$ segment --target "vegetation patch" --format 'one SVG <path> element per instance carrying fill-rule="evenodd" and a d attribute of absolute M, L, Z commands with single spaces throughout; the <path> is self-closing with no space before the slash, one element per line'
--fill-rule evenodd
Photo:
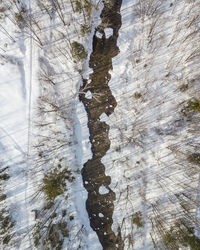
<path fill-rule="evenodd" d="M 38 222 L 35 226 L 33 234 L 34 244 L 37 248 L 41 244 L 42 246 L 47 245 L 51 248 L 46 248 L 49 249 L 62 249 L 62 245 L 64 240 L 64 237 L 69 237 L 69 231 L 67 225 L 68 224 L 64 221 L 59 221 L 61 222 L 53 223 L 48 223 L 48 225 L 44 224 L 41 227 L 41 222 Z M 48 230 L 45 229 L 48 228 Z"/>
<path fill-rule="evenodd" d="M 138 64 L 140 61 L 141 60 L 137 59 L 134 61 Z"/>
<path fill-rule="evenodd" d="M 193 99 L 188 101 L 187 104 L 187 108 L 188 108 L 195 112 L 200 112 L 200 99 L 195 98 Z"/>
<path fill-rule="evenodd" d="M 82 9 L 82 5 L 80 0 L 76 0 L 75 3 L 75 11 L 81 13 Z"/>
<path fill-rule="evenodd" d="M 142 94 L 138 92 L 135 92 L 134 95 L 135 100 L 136 99 L 140 99 L 142 96 Z"/>
<path fill-rule="evenodd" d="M 143 227 L 142 214 L 139 210 L 138 213 L 137 211 L 134 215 L 133 213 L 132 219 L 132 223 L 136 225 L 137 227 L 138 228 Z"/>
<path fill-rule="evenodd" d="M 168 249 L 172 249 L 177 250 L 181 248 L 179 247 L 189 247 L 189 249 L 196 250 L 200 250 L 200 239 L 194 235 L 194 229 L 184 224 L 186 223 L 176 222 L 174 226 L 171 227 L 169 231 L 164 234 L 162 238 L 163 242 L 167 248 Z"/>
<path fill-rule="evenodd" d="M 90 16 L 92 9 L 92 1 L 90 0 L 76 0 L 75 3 L 75 12 L 81 13 L 83 12 L 87 13 L 88 16 Z"/>
<path fill-rule="evenodd" d="M 0 12 L 5 12 L 6 10 L 6 8 L 4 7 L 0 7 Z"/>
<path fill-rule="evenodd" d="M 82 60 L 86 58 L 87 57 L 87 53 L 83 45 L 75 41 L 73 43 L 72 41 L 71 48 L 71 52 L 73 57 L 77 60 Z"/>
<path fill-rule="evenodd" d="M 81 24 L 80 32 L 82 36 L 83 36 L 90 32 L 91 30 L 91 29 L 90 25 L 85 24 Z"/>
<path fill-rule="evenodd" d="M 200 250 L 200 239 L 195 236 L 194 234 L 189 234 L 189 233 L 183 237 L 183 246 L 188 247 L 190 247 L 190 249 L 195 250 Z"/>
<path fill-rule="evenodd" d="M 6 15 L 6 11 L 7 9 L 6 8 L 2 6 L 1 8 L 0 6 L 0 20 L 4 18 Z"/>
<path fill-rule="evenodd" d="M 15 19 L 17 23 L 17 24 L 21 26 L 22 25 L 24 25 L 26 11 L 25 7 L 22 6 L 19 12 L 17 13 L 15 13 Z"/>
<path fill-rule="evenodd" d="M 200 99 L 196 98 L 192 98 L 191 100 L 187 101 L 187 104 L 182 108 L 181 112 L 186 116 L 192 112 L 198 113 L 199 111 L 200 113 Z"/>
<path fill-rule="evenodd" d="M 14 228 L 15 222 L 12 221 L 8 211 L 4 208 L 3 207 L 0 211 L 0 238 L 1 242 L 5 245 L 7 245 L 11 239 L 11 234 L 9 233 L 10 229 Z"/>
<path fill-rule="evenodd" d="M 0 180 L 6 181 L 7 180 L 10 178 L 8 174 L 6 173 L 4 173 L 0 175 Z"/>
<path fill-rule="evenodd" d="M 58 196 L 64 193 L 66 189 L 66 181 L 67 179 L 70 183 L 71 182 L 75 179 L 72 175 L 70 170 L 67 169 L 67 168 L 61 171 L 57 168 L 54 169 L 47 174 L 46 174 L 43 179 L 43 183 L 41 189 L 42 192 L 44 192 L 47 198 L 52 201 Z"/>
<path fill-rule="evenodd" d="M 193 153 L 191 154 L 187 157 L 187 158 L 189 162 L 197 165 L 200 165 L 200 153 Z"/>
<path fill-rule="evenodd" d="M 74 220 L 74 216 L 72 215 L 69 217 L 70 221 Z"/>
<path fill-rule="evenodd" d="M 180 91 L 182 92 L 186 92 L 184 91 L 188 90 L 188 86 L 189 88 L 188 84 L 182 84 L 180 87 Z"/>
<path fill-rule="evenodd" d="M 10 234 L 6 236 L 3 240 L 3 244 L 6 245 L 8 244 L 12 237 Z"/>
<path fill-rule="evenodd" d="M 88 15 L 89 16 L 90 16 L 92 9 L 92 1 L 90 0 L 83 0 L 83 6 Z"/>
<path fill-rule="evenodd" d="M 6 197 L 6 194 L 1 194 L 0 197 L 0 202 L 6 199 L 7 195 Z"/>

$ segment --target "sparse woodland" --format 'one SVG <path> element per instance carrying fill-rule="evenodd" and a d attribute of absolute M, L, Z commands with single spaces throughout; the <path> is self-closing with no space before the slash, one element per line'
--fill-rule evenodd
<path fill-rule="evenodd" d="M 200 250 L 200 244 L 200 84 L 200 0 L 190 0 L 171 1 L 165 0 L 123 0 L 121 9 L 122 25 L 119 33 L 118 44 L 120 52 L 112 61 L 111 79 L 108 85 L 118 105 L 110 116 L 102 115 L 101 119 L 109 125 L 110 148 L 101 161 L 104 165 L 106 174 L 111 180 L 110 186 L 115 195 L 113 221 L 112 229 L 117 236 L 120 230 L 124 250 L 155 249 L 168 250 L 185 249 Z M 2 140 L 2 152 L 0 159 L 0 249 L 65 249 L 100 249 L 97 236 L 89 227 L 89 221 L 86 213 L 81 212 L 81 206 L 85 208 L 85 201 L 87 194 L 82 184 L 81 167 L 90 157 L 90 147 L 85 109 L 80 105 L 79 94 L 90 95 L 88 85 L 81 89 L 83 79 L 87 79 L 90 74 L 89 61 L 92 48 L 92 41 L 104 1 L 82 0 L 23 0 L 0 1 L 0 30 L 3 38 L 0 47 L 1 66 L 9 64 L 18 68 L 21 73 L 19 79 L 26 79 L 28 91 L 24 91 L 28 132 L 28 137 L 26 145 L 27 152 L 22 151 L 21 158 L 14 158 L 10 150 L 8 159 L 5 151 L 10 149 Z M 17 218 L 16 211 L 21 205 L 20 214 L 31 218 L 25 228 Z M 14 196 L 12 192 L 20 181 L 25 184 Z M 91 97 L 99 100 L 100 95 L 93 93 Z M 20 192 L 25 193 L 22 207 Z M 115 1 L 107 0 L 111 7 Z M 17 149 L 17 140 L 12 140 Z M 103 29 L 109 28 L 109 23 Z"/>

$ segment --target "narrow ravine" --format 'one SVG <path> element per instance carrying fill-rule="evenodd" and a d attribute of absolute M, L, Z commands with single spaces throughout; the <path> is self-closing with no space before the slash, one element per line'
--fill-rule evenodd
<path fill-rule="evenodd" d="M 82 171 L 82 175 L 84 186 L 89 194 L 86 203 L 86 207 L 89 217 L 91 227 L 97 234 L 103 249 L 109 250 L 120 249 L 124 249 L 121 237 L 120 227 L 117 235 L 113 232 L 112 227 L 113 220 L 112 218 L 114 207 L 115 193 L 110 189 L 111 177 L 105 175 L 105 167 L 101 161 L 102 158 L 110 148 L 109 131 L 109 126 L 104 122 L 100 121 L 100 116 L 104 113 L 108 116 L 113 113 L 117 103 L 108 85 L 111 78 L 109 71 L 112 69 L 112 59 L 119 54 L 119 49 L 117 45 L 118 33 L 121 26 L 121 20 L 120 9 L 122 4 L 122 0 L 112 0 L 108 1 L 103 1 L 104 7 L 101 14 L 101 24 L 96 29 L 93 38 L 93 51 L 90 57 L 89 66 L 94 72 L 89 76 L 89 80 L 83 78 L 83 84 L 80 90 L 80 98 L 86 110 L 88 117 L 88 125 L 90 136 L 92 154 L 92 158 L 85 163 Z M 88 90 L 91 95 L 89 99 L 87 94 Z"/>

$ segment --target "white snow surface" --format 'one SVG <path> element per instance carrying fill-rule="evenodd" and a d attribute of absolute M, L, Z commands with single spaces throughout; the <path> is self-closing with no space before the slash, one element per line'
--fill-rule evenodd
<path fill-rule="evenodd" d="M 107 39 L 113 35 L 113 29 L 111 28 L 105 28 L 104 30 L 106 38 Z"/>
<path fill-rule="evenodd" d="M 122 11 L 122 25 L 119 36 L 118 43 L 120 50 L 119 55 L 113 59 L 113 66 L 112 77 L 109 85 L 117 102 L 117 106 L 113 114 L 108 117 L 104 115 L 100 118 L 110 125 L 109 137 L 112 145 L 102 161 L 106 168 L 106 174 L 112 178 L 111 188 L 116 194 L 113 229 L 117 233 L 118 227 L 120 226 L 125 246 L 124 249 L 155 249 L 155 243 L 159 249 L 164 249 L 160 241 L 162 233 L 159 229 L 158 224 L 166 234 L 179 218 L 183 218 L 185 213 L 193 214 L 197 207 L 196 227 L 199 235 L 199 209 L 195 202 L 197 193 L 198 181 L 198 168 L 193 168 L 187 161 L 187 154 L 194 152 L 199 140 L 198 125 L 188 121 L 181 111 L 187 101 L 193 97 L 199 98 L 199 56 L 197 47 L 199 36 L 196 32 L 199 26 L 199 18 L 196 24 L 200 1 L 176 1 L 172 4 L 168 1 L 140 1 L 123 0 Z M 132 222 L 136 214 L 141 214 L 142 227 L 138 227 Z M 186 86 L 189 86 L 188 91 L 181 91 L 181 86 Z M 187 205 L 187 213 L 183 203 Z M 158 10 L 153 12 L 156 5 Z"/>
<path fill-rule="evenodd" d="M 113 59 L 113 68 L 109 85 L 117 102 L 114 113 L 108 117 L 104 114 L 100 119 L 110 125 L 109 137 L 112 145 L 102 161 L 106 168 L 106 174 L 112 178 L 110 187 L 116 194 L 113 218 L 113 229 L 116 234 L 120 226 L 125 250 L 154 249 L 157 243 L 158 249 L 162 249 L 161 236 L 157 226 L 162 218 L 162 229 L 166 231 L 188 211 L 193 217 L 196 236 L 200 235 L 200 212 L 199 203 L 200 191 L 199 172 L 197 168 L 187 161 L 187 154 L 197 152 L 199 145 L 199 114 L 189 120 L 181 111 L 191 97 L 199 98 L 199 70 L 200 66 L 199 55 L 199 0 L 193 1 L 184 0 L 176 1 L 153 1 L 123 0 L 121 12 L 122 18 L 122 26 L 119 33 L 118 44 L 120 51 L 119 55 Z M 39 22 L 40 28 L 35 27 L 35 34 L 17 26 L 12 17 L 17 10 L 14 4 L 7 17 L 1 18 L 0 37 L 0 54 L 1 58 L 0 73 L 0 88 L 1 118 L 0 131 L 1 169 L 8 167 L 9 180 L 2 184 L 2 188 L 7 196 L 6 200 L 0 203 L 1 208 L 8 207 L 12 220 L 17 222 L 9 232 L 14 235 L 8 245 L 0 244 L 1 249 L 42 249 L 42 244 L 35 248 L 31 231 L 37 222 L 34 217 L 33 209 L 41 209 L 45 203 L 44 195 L 37 194 L 43 177 L 53 165 L 61 163 L 71 169 L 76 181 L 69 184 L 65 193 L 56 200 L 58 216 L 52 220 L 55 224 L 60 219 L 63 211 L 67 210 L 66 220 L 69 227 L 69 237 L 64 239 L 63 249 L 67 249 L 98 250 L 102 248 L 95 232 L 91 229 L 85 206 L 87 193 L 83 186 L 80 172 L 84 163 L 92 156 L 87 123 L 87 115 L 82 104 L 78 101 L 78 92 L 81 83 L 80 68 L 85 79 L 92 73 L 89 67 L 89 57 L 92 51 L 92 39 L 95 28 L 100 22 L 101 2 L 98 10 L 93 9 L 91 17 L 92 32 L 84 38 L 78 34 L 80 14 L 71 15 L 70 1 L 65 0 L 69 11 L 66 14 L 68 29 L 63 28 L 59 19 L 56 15 L 50 19 L 47 14 L 43 14 L 34 1 L 23 0 L 19 3 L 25 3 Z M 81 42 L 87 49 L 88 54 L 86 62 L 74 64 L 67 38 Z M 38 107 L 48 95 L 63 110 L 58 114 L 41 115 L 38 111 Z M 142 226 L 135 225 L 132 220 L 137 214 L 141 215 Z M 45 152 L 50 152 L 43 158 L 38 156 L 40 148 Z M 110 37 L 113 31 L 105 27 L 106 38 Z M 108 191 L 103 185 L 99 190 L 102 195 Z M 63 140 L 66 146 L 60 148 L 59 143 Z M 40 37 L 43 45 L 39 44 L 36 35 Z M 179 90 L 184 86 L 189 86 L 186 91 Z M 92 94 L 88 91 L 86 98 L 92 98 Z M 49 124 L 44 127 L 40 126 L 43 122 Z M 51 108 L 46 101 L 45 108 Z M 47 75 L 52 83 L 47 83 Z M 69 220 L 68 215 L 73 216 L 73 220 Z M 43 147 L 43 138 L 47 138 Z M 63 41 L 63 34 L 68 37 Z"/>
<path fill-rule="evenodd" d="M 59 159 L 72 169 L 75 180 L 68 188 L 65 194 L 68 198 L 68 202 L 58 197 L 56 204 L 59 204 L 58 214 L 67 209 L 67 213 L 74 218 L 68 222 L 70 236 L 64 240 L 63 249 L 102 249 L 96 234 L 90 227 L 85 205 L 87 193 L 83 186 L 80 171 L 83 165 L 91 156 L 86 111 L 78 99 L 78 91 L 80 87 L 81 79 L 76 66 L 71 58 L 56 54 L 59 45 L 55 45 L 58 33 L 65 32 L 59 24 L 59 18 L 55 17 L 49 22 L 47 14 L 42 14 L 35 1 L 21 1 L 12 7 L 12 12 L 8 11 L 8 18 L 4 17 L 1 32 L 0 49 L 1 47 L 0 88 L 1 117 L 0 134 L 1 163 L 2 169 L 7 166 L 10 179 L 2 186 L 8 198 L 3 202 L 3 206 L 7 207 L 15 225 L 11 230 L 13 236 L 7 245 L 0 243 L 1 249 L 42 249 L 43 246 L 34 247 L 33 231 L 37 221 L 33 210 L 39 210 L 45 205 L 44 196 L 38 193 L 44 173 L 48 171 L 52 164 L 58 164 Z M 12 13 L 17 12 L 16 6 L 20 7 L 23 3 L 31 14 L 40 20 L 40 30 L 33 26 L 32 32 L 16 26 L 12 19 Z M 38 107 L 46 98 L 45 87 L 49 88 L 48 98 L 57 98 L 56 103 L 64 106 L 66 110 L 62 118 L 53 113 L 46 117 L 38 113 Z M 59 147 L 53 158 L 49 156 L 48 162 L 44 164 L 38 157 L 37 149 L 44 138 L 52 137 L 41 149 L 48 150 L 57 145 L 60 140 L 66 140 L 68 147 L 60 152 Z M 73 27 L 68 28 L 70 39 L 79 40 L 80 36 L 76 34 L 74 29 L 77 24 L 69 12 L 66 17 Z M 102 7 L 99 2 L 99 9 L 93 9 L 90 20 L 93 32 L 99 21 L 99 15 Z M 45 85 L 46 73 L 51 74 L 56 72 L 55 86 Z M 85 37 L 80 40 L 86 46 L 89 55 L 92 48 L 91 37 Z M 66 55 L 70 54 L 70 47 L 63 44 L 63 50 Z M 84 67 L 86 75 L 89 57 L 84 66 L 78 63 L 77 67 Z M 45 122 L 51 124 L 44 127 L 37 125 Z M 58 134 L 57 141 L 53 141 L 53 133 Z M 59 134 L 65 134 L 64 138 L 59 139 Z M 58 220 L 60 215 L 54 221 L 54 223 Z M 65 2 L 70 6 L 70 1 Z M 80 19 L 80 14 L 75 17 Z M 2 29 L 6 26 L 6 32 Z M 46 44 L 41 46 L 40 42 Z M 45 104 L 47 109 L 50 107 Z"/>

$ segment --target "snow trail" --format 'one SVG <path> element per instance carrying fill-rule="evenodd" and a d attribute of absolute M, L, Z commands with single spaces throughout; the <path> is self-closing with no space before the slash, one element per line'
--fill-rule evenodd
<path fill-rule="evenodd" d="M 28 122 L 27 141 L 27 145 L 26 162 L 25 181 L 25 204 L 27 212 L 27 216 L 26 217 L 27 221 L 28 233 L 29 247 L 33 248 L 32 246 L 32 242 L 29 230 L 30 230 L 30 224 L 29 215 L 30 211 L 28 211 L 28 205 L 30 201 L 29 202 L 28 195 L 28 190 L 29 186 L 28 182 L 29 178 L 29 173 L 28 169 L 30 165 L 30 153 L 31 133 L 31 117 L 32 97 L 32 78 L 33 73 L 32 69 L 33 65 L 33 43 L 32 32 L 32 28 L 30 29 L 30 33 L 29 50 L 30 48 L 29 57 L 29 86 L 28 105 Z M 33 0 L 29 0 L 30 23 L 30 27 L 32 27 L 32 17 L 31 19 L 32 8 L 31 1 Z"/>

